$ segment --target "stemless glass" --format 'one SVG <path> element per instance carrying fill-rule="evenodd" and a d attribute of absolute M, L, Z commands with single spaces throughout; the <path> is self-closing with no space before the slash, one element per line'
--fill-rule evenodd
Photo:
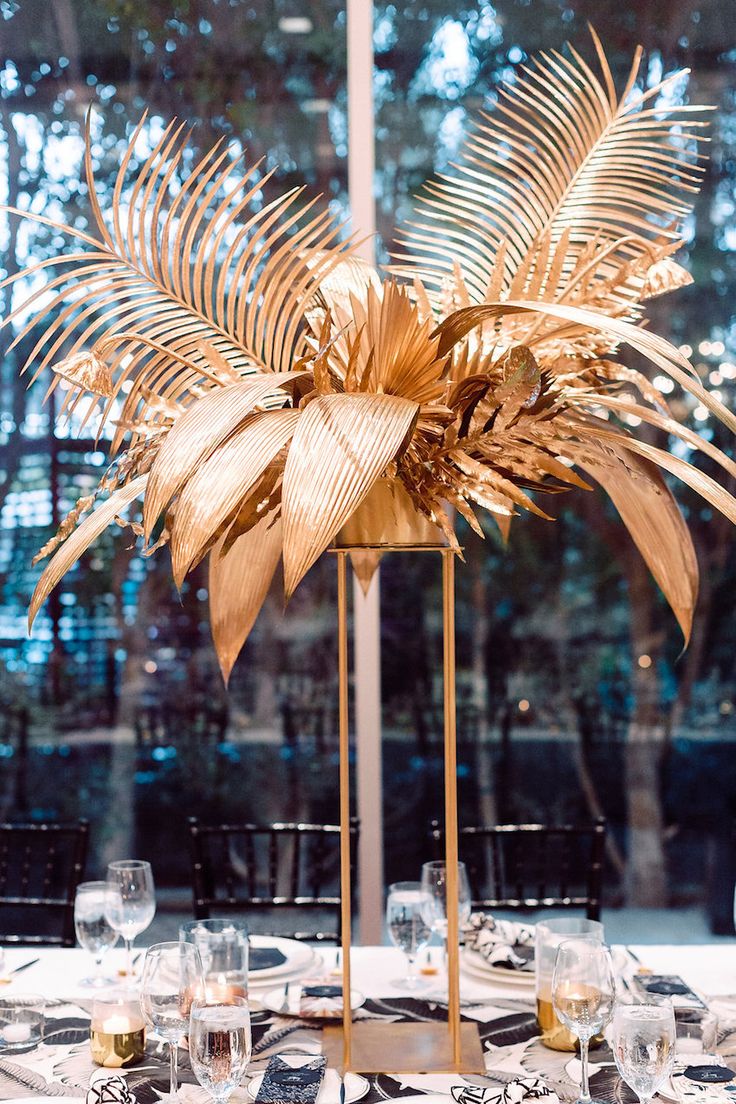
<path fill-rule="evenodd" d="M 177 1067 L 178 1045 L 187 1032 L 191 1007 L 194 1000 L 205 997 L 204 978 L 199 952 L 193 944 L 179 941 L 155 944 L 147 950 L 142 973 L 140 996 L 141 1011 L 149 1027 L 169 1043 L 170 1069 L 170 1095 L 175 1098 L 177 1091 Z"/>
<path fill-rule="evenodd" d="M 79 984 L 86 987 L 102 987 L 113 983 L 113 979 L 102 976 L 102 960 L 108 950 L 114 945 L 118 938 L 118 933 L 109 923 L 105 914 L 107 883 L 103 881 L 92 881 L 82 883 L 77 887 L 74 906 L 74 923 L 76 935 L 80 946 L 95 956 L 95 971 L 92 977 L 82 979 Z"/>
<path fill-rule="evenodd" d="M 199 999 L 192 1003 L 189 1027 L 189 1054 L 191 1067 L 199 1084 L 211 1094 L 216 1104 L 226 1104 L 232 1093 L 241 1083 L 245 1075 L 251 1054 L 251 1026 L 247 999 L 233 996 L 225 1003 Z"/>
<path fill-rule="evenodd" d="M 609 949 L 595 938 L 580 937 L 560 943 L 557 953 L 552 983 L 552 997 L 554 1009 L 561 1022 L 579 1039 L 582 1070 L 579 1104 L 591 1104 L 588 1076 L 588 1048 L 591 1037 L 599 1033 L 611 1018 L 615 996 L 615 981 Z"/>
<path fill-rule="evenodd" d="M 404 952 L 408 961 L 408 969 L 405 977 L 392 982 L 396 987 L 415 990 L 426 984 L 416 975 L 414 967 L 417 955 L 430 941 L 432 930 L 427 918 L 429 903 L 428 895 L 420 882 L 407 881 L 395 883 L 389 886 L 386 910 L 388 932 L 393 944 Z"/>
<path fill-rule="evenodd" d="M 676 1027 L 672 1002 L 664 1001 L 657 1004 L 619 1005 L 614 1016 L 613 1037 L 613 1049 L 616 1066 L 622 1078 L 639 1097 L 641 1104 L 649 1104 L 654 1094 L 660 1089 L 672 1072 L 676 1043 Z"/>
<path fill-rule="evenodd" d="M 447 940 L 447 872 L 445 860 L 425 862 L 422 867 L 421 885 L 426 895 L 426 909 L 425 918 L 431 928 L 441 936 L 446 948 Z M 471 896 L 466 867 L 463 862 L 458 862 L 458 921 L 461 926 L 469 920 L 471 909 Z"/>
<path fill-rule="evenodd" d="M 126 976 L 130 977 L 133 973 L 131 958 L 132 945 L 135 937 L 149 926 L 155 914 L 155 892 L 152 872 L 150 863 L 142 860 L 122 860 L 108 863 L 105 915 L 111 927 L 123 937 L 126 949 Z"/>

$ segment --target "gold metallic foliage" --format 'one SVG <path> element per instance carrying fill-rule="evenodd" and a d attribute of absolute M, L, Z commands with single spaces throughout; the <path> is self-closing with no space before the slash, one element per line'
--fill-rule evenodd
<path fill-rule="evenodd" d="M 108 219 L 95 195 L 88 122 L 85 169 L 95 227 L 84 232 L 23 210 L 13 212 L 77 239 L 79 250 L 36 263 L 5 281 L 36 289 L 3 321 L 25 318 L 16 342 L 44 324 L 25 369 L 53 369 L 51 387 L 66 381 L 61 414 L 113 423 L 112 464 L 94 497 L 82 498 L 43 553 L 53 553 L 31 600 L 31 621 L 54 585 L 120 511 L 144 494 L 141 533 L 145 551 L 168 541 L 177 586 L 206 557 L 214 644 L 227 679 L 282 559 L 286 598 L 332 541 L 354 546 L 361 582 L 366 586 L 384 545 L 406 540 L 455 546 L 454 517 L 458 513 L 482 536 L 476 508 L 489 510 L 505 540 L 519 509 L 551 518 L 555 493 L 598 484 L 607 492 L 671 606 L 688 640 L 699 577 L 690 535 L 660 469 L 681 480 L 736 523 L 736 501 L 713 477 L 660 445 L 667 434 L 736 477 L 734 460 L 676 419 L 646 374 L 615 359 L 628 345 L 734 431 L 736 420 L 705 387 L 678 348 L 644 328 L 643 301 L 689 283 L 689 275 L 673 258 L 702 170 L 703 109 L 674 104 L 673 77 L 643 91 L 639 50 L 620 96 L 595 34 L 596 63 L 591 65 L 574 49 L 542 53 L 499 92 L 498 104 L 471 129 L 455 167 L 424 186 L 385 277 L 361 260 L 342 226 L 298 188 L 266 203 L 262 165 L 245 168 L 219 144 L 194 164 L 188 154 L 183 125 L 172 123 L 143 157 L 144 119 L 135 129 L 115 182 Z M 39 277 L 49 269 L 55 274 L 39 289 Z"/>

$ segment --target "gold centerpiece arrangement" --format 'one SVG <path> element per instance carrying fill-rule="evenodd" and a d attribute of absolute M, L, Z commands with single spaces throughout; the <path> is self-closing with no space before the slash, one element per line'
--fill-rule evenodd
<path fill-rule="evenodd" d="M 631 430 L 647 426 L 704 455 L 709 469 L 736 475 L 734 459 L 675 418 L 647 375 L 618 357 L 627 345 L 734 431 L 736 419 L 703 385 L 682 351 L 646 328 L 645 301 L 691 281 L 674 256 L 702 171 L 703 110 L 674 102 L 673 76 L 652 88 L 642 87 L 639 51 L 620 95 L 596 35 L 594 62 L 573 49 L 543 53 L 499 92 L 498 105 L 469 132 L 456 167 L 425 185 L 384 276 L 357 258 L 343 227 L 299 187 L 267 203 L 261 165 L 243 168 L 220 143 L 187 170 L 185 125 L 173 122 L 145 149 L 145 120 L 138 123 L 120 167 L 108 213 L 95 195 L 89 120 L 84 168 L 94 224 L 84 231 L 27 211 L 14 211 L 74 240 L 74 251 L 35 263 L 6 282 L 36 289 L 4 321 L 29 316 L 18 338 L 43 325 L 26 368 L 67 386 L 60 414 L 112 425 L 111 463 L 94 494 L 79 501 L 38 557 L 51 556 L 31 599 L 30 622 L 53 587 L 101 532 L 140 498 L 143 513 L 129 521 L 146 555 L 168 543 L 176 585 L 203 559 L 209 563 L 210 616 L 215 647 L 226 681 L 282 561 L 287 600 L 317 558 L 337 540 L 340 631 L 341 796 L 345 844 L 348 838 L 346 556 L 351 554 L 364 582 L 387 547 L 440 549 L 444 558 L 447 870 L 457 869 L 452 575 L 458 514 L 482 537 L 476 509 L 488 511 L 506 539 L 512 517 L 523 509 L 550 519 L 557 494 L 598 484 L 607 492 L 671 607 L 688 642 L 699 573 L 691 537 L 662 471 L 681 480 L 736 523 L 736 501 L 710 473 Z M 456 910 L 448 907 L 451 1049 L 440 1068 L 461 1066 Z M 349 950 L 349 865 L 343 848 L 344 937 Z M 352 1066 L 351 1023 L 346 1009 L 344 1066 Z"/>

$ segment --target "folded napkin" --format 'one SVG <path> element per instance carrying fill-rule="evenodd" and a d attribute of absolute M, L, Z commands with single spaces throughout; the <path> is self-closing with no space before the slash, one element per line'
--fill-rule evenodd
<path fill-rule="evenodd" d="M 539 1100 L 549 1104 L 558 1104 L 558 1096 L 549 1089 L 541 1078 L 535 1077 L 513 1079 L 502 1087 L 490 1086 L 484 1087 L 469 1085 L 451 1087 L 452 1098 L 460 1104 L 519 1104 Z"/>
<path fill-rule="evenodd" d="M 532 968 L 530 959 L 517 953 L 515 947 L 533 947 L 535 939 L 535 930 L 534 926 L 506 920 L 495 919 L 492 915 L 480 912 L 472 914 L 467 925 L 463 927 L 465 946 L 477 952 L 492 965 L 519 970 Z"/>
<path fill-rule="evenodd" d="M 125 1079 L 116 1073 L 108 1076 L 93 1076 L 93 1080 L 86 1094 L 86 1104 L 136 1104 L 136 1097 L 131 1091 Z"/>

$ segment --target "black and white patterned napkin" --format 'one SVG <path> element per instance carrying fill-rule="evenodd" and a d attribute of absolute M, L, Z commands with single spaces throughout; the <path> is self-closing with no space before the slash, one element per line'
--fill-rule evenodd
<path fill-rule="evenodd" d="M 534 926 L 506 920 L 496 919 L 492 915 L 481 912 L 472 914 L 467 925 L 463 928 L 465 946 L 481 955 L 489 964 L 516 970 L 533 971 L 533 950 L 535 938 L 535 930 Z"/>

